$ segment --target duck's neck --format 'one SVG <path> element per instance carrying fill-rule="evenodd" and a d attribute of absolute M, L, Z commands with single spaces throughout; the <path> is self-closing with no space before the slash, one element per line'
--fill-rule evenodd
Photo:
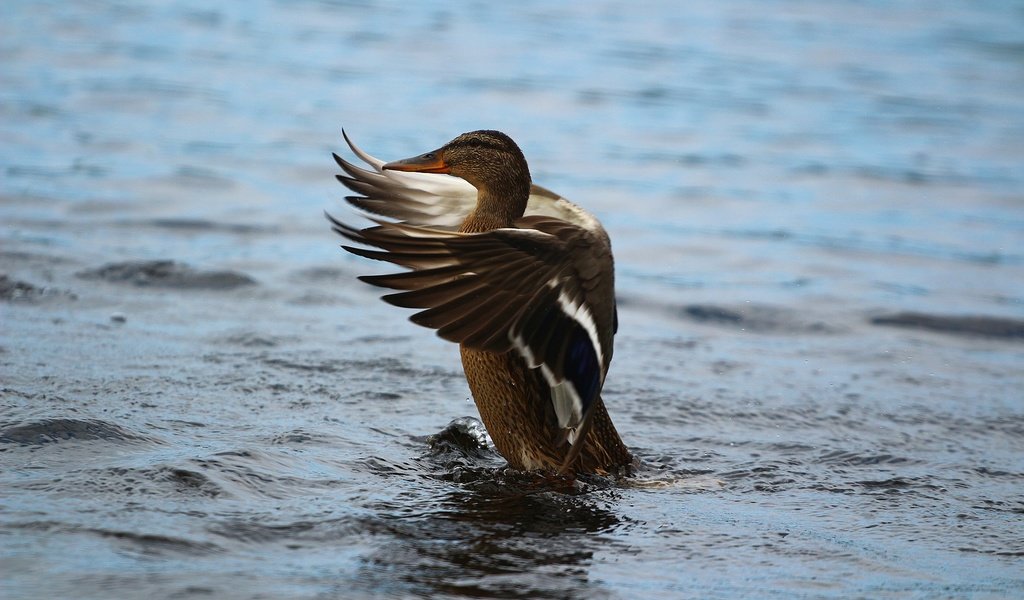
<path fill-rule="evenodd" d="M 460 227 L 460 231 L 464 233 L 482 232 L 500 228 L 512 227 L 517 219 L 523 216 L 529 196 L 529 181 L 524 187 L 499 193 L 485 189 L 479 189 L 476 207 L 467 217 Z"/>

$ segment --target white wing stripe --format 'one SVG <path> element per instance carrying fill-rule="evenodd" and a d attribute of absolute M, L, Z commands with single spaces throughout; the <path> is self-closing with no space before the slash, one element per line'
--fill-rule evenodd
<path fill-rule="evenodd" d="M 598 366 L 603 370 L 604 365 L 602 348 L 600 344 L 596 326 L 590 310 L 587 306 L 574 301 L 564 290 L 561 290 L 558 297 L 558 302 L 564 313 L 574 320 L 582 327 L 589 337 L 598 359 Z"/>

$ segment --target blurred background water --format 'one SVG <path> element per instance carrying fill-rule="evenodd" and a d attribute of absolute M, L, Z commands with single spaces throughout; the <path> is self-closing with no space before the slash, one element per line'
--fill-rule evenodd
<path fill-rule="evenodd" d="M 990 1 L 546 3 L 251 2 L 219 6 L 197 2 L 24 2 L 6 1 L 0 31 L 0 589 L 2 597 L 612 597 L 1020 597 L 1024 584 L 1024 3 Z M 446 429 L 450 419 L 475 415 L 454 348 L 412 324 L 354 277 L 378 268 L 339 251 L 321 215 L 324 208 L 346 216 L 329 152 L 342 151 L 341 126 L 367 151 L 389 160 L 427 151 L 468 129 L 499 128 L 520 142 L 536 180 L 595 212 L 609 229 L 616 252 L 621 325 L 605 398 L 623 437 L 646 465 L 635 478 L 558 488 L 506 470 L 470 422 Z"/>

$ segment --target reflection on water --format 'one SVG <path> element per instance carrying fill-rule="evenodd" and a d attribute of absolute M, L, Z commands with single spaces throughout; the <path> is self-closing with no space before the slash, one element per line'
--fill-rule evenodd
<path fill-rule="evenodd" d="M 784 597 L 1016 597 L 1024 594 L 1022 339 L 1024 316 L 1024 107 L 1019 100 L 1023 28 L 1015 3 L 690 2 L 655 2 L 638 11 L 617 3 L 446 6 L 389 2 L 257 2 L 221 8 L 185 0 L 168 3 L 7 2 L 0 30 L 0 462 L 3 597 Z M 535 180 L 598 213 L 614 240 L 621 323 L 604 397 L 621 433 L 644 465 L 630 480 L 551 480 L 507 471 L 476 423 L 455 348 L 407 321 L 355 278 L 378 267 L 341 252 L 321 216 L 344 192 L 333 178 L 342 125 L 368 152 L 399 158 L 473 128 L 505 129 L 524 147 Z"/>
<path fill-rule="evenodd" d="M 437 594 L 442 596 L 573 597 L 601 594 L 601 586 L 591 579 L 590 570 L 595 549 L 605 551 L 610 549 L 609 539 L 601 535 L 620 523 L 612 508 L 600 507 L 601 499 L 563 495 L 555 491 L 500 490 L 494 483 L 482 489 L 458 490 L 441 498 L 419 497 L 428 510 L 425 514 L 395 515 L 391 506 L 378 507 L 378 520 L 365 528 L 387 538 L 373 553 L 363 558 L 358 577 L 367 589 L 398 593 Z M 416 497 L 403 500 L 417 502 Z"/>
<path fill-rule="evenodd" d="M 360 558 L 361 564 L 356 576 L 360 586 L 390 594 L 427 594 L 432 596 L 554 598 L 601 595 L 604 591 L 591 580 L 590 569 L 595 551 L 607 551 L 615 545 L 606 534 L 623 525 L 624 520 L 615 510 L 617 494 L 614 481 L 598 477 L 573 481 L 510 471 L 484 439 L 483 425 L 475 420 L 460 419 L 430 439 L 431 452 L 423 458 L 430 477 L 459 483 L 438 498 L 436 485 L 423 486 L 411 494 L 370 506 L 374 515 L 360 526 L 385 541 L 374 553 Z"/>
<path fill-rule="evenodd" d="M 574 481 L 516 472 L 500 466 L 502 462 L 488 444 L 481 422 L 474 419 L 458 419 L 429 440 L 431 450 L 423 459 L 430 478 L 459 483 L 439 497 L 434 484 L 370 506 L 374 515 L 361 525 L 368 532 L 385 540 L 373 554 L 363 557 L 358 579 L 369 590 L 395 594 L 412 593 L 440 596 L 568 597 L 600 595 L 601 589 L 590 582 L 589 571 L 595 550 L 608 550 L 613 544 L 607 535 L 622 524 L 622 518 L 615 513 L 616 492 L 614 482 L 600 477 Z M 520 575 L 531 574 L 527 582 Z"/>

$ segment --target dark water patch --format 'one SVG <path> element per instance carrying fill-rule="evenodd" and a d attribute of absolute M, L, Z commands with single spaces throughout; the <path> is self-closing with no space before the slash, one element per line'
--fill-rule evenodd
<path fill-rule="evenodd" d="M 312 490 L 329 489 L 337 483 L 334 479 L 325 478 L 312 468 L 309 462 L 288 454 L 285 449 L 261 451 L 244 450 L 220 452 L 206 458 L 190 459 L 183 482 L 200 484 L 199 490 L 214 491 L 236 498 L 257 498 L 278 501 L 310 494 Z"/>
<path fill-rule="evenodd" d="M 169 419 L 165 422 L 169 424 L 181 425 L 188 428 L 206 428 L 208 424 L 197 421 L 193 421 L 178 419 Z"/>
<path fill-rule="evenodd" d="M 728 229 L 716 232 L 724 237 L 729 238 L 776 241 L 782 243 L 830 250 L 856 252 L 889 257 L 896 255 L 951 260 L 975 264 L 1008 266 L 1024 264 L 1024 254 L 984 250 L 967 250 L 944 242 L 893 236 L 880 237 L 855 234 L 842 235 L 838 233 L 832 234 L 790 231 L 786 229 L 767 229 L 750 228 L 746 229 Z M 688 230 L 675 226 L 667 226 L 671 229 L 685 235 Z"/>
<path fill-rule="evenodd" d="M 187 233 L 226 233 L 243 235 L 248 234 L 266 234 L 278 232 L 278 228 L 251 224 L 214 222 L 210 220 L 194 218 L 159 218 L 139 222 L 133 221 L 127 221 L 122 224 L 133 228 L 141 225 Z"/>
<path fill-rule="evenodd" d="M 344 296 L 328 292 L 316 290 L 310 290 L 289 298 L 288 297 L 287 304 L 297 306 L 334 306 L 351 305 L 351 301 Z"/>
<path fill-rule="evenodd" d="M 174 468 L 168 467 L 156 471 L 158 477 L 172 484 L 181 495 L 194 495 L 212 498 L 222 495 L 223 490 L 207 476 L 197 471 L 181 468 Z"/>
<path fill-rule="evenodd" d="M 399 400 L 403 398 L 402 394 L 395 392 L 371 390 L 366 390 L 358 393 L 357 396 L 361 399 L 373 401 L 390 401 Z"/>
<path fill-rule="evenodd" d="M 779 442 L 767 444 L 767 447 L 772 450 L 784 454 L 804 454 L 816 450 L 817 446 L 805 443 L 793 441 L 788 441 L 786 442 Z"/>
<path fill-rule="evenodd" d="M 414 338 L 410 336 L 382 335 L 380 334 L 371 334 L 357 337 L 352 340 L 353 343 L 368 344 L 391 344 L 404 343 Z"/>
<path fill-rule="evenodd" d="M 1004 295 L 1000 294 L 1001 295 L 996 295 L 991 298 L 995 303 L 1021 307 L 1024 306 L 1024 297 Z"/>
<path fill-rule="evenodd" d="M 23 281 L 12 279 L 6 275 L 0 275 L 0 300 L 4 301 L 32 303 L 50 299 L 62 298 L 76 301 L 77 296 L 71 292 L 54 288 L 37 286 Z"/>
<path fill-rule="evenodd" d="M 945 166 L 929 165 L 927 156 L 923 156 L 912 164 L 859 164 L 825 163 L 815 159 L 805 160 L 791 167 L 790 171 L 795 175 L 809 177 L 831 177 L 836 176 L 917 187 L 941 187 L 945 189 L 952 187 L 1000 184 L 1009 186 L 1017 183 L 1016 174 L 1010 169 L 978 173 L 962 172 Z M 877 125 L 885 126 L 891 124 L 899 127 L 926 128 L 946 128 L 963 126 L 967 121 L 962 119 L 926 118 L 916 116 L 911 118 L 886 118 L 878 121 Z"/>
<path fill-rule="evenodd" d="M 280 434 L 275 436 L 271 439 L 271 443 L 277 445 L 291 446 L 296 445 L 300 445 L 319 442 L 323 439 L 323 436 L 319 436 L 300 429 L 297 429 L 292 431 Z"/>
<path fill-rule="evenodd" d="M 1024 481 L 1024 472 L 1014 472 L 998 469 L 992 469 L 983 466 L 972 469 L 976 474 L 997 479 L 1008 479 Z"/>
<path fill-rule="evenodd" d="M 858 485 L 871 490 L 891 490 L 906 489 L 915 486 L 915 482 L 909 480 L 905 478 L 901 478 L 897 477 L 883 480 L 866 480 L 854 482 Z"/>
<path fill-rule="evenodd" d="M 832 325 L 818 321 L 804 321 L 797 316 L 796 312 L 779 307 L 764 305 L 746 305 L 741 308 L 702 304 L 692 304 L 678 309 L 678 313 L 686 319 L 706 324 L 722 326 L 760 333 L 832 333 L 838 330 Z"/>
<path fill-rule="evenodd" d="M 329 266 L 318 266 L 297 270 L 290 274 L 289 280 L 296 282 L 313 283 L 328 283 L 351 282 L 352 272 L 337 267 Z"/>
<path fill-rule="evenodd" d="M 206 526 L 206 532 L 219 537 L 229 543 L 237 543 L 259 547 L 264 550 L 271 545 L 284 545 L 290 550 L 296 551 L 309 548 L 316 552 L 325 546 L 332 547 L 345 543 L 347 539 L 364 533 L 358 519 L 348 515 L 340 517 L 331 516 L 332 511 L 325 514 L 318 514 L 292 521 L 280 522 L 273 515 L 259 514 L 248 517 L 222 518 Z"/>
<path fill-rule="evenodd" d="M 59 167 L 24 164 L 14 164 L 6 167 L 5 173 L 8 177 L 15 178 L 19 177 L 48 179 L 69 178 L 76 176 L 101 177 L 107 175 L 107 170 L 102 167 L 77 162 L 71 165 Z"/>
<path fill-rule="evenodd" d="M 1024 515 L 1024 500 L 1017 499 L 1013 501 L 997 500 L 982 498 L 972 508 L 986 511 L 990 511 L 1014 514 L 1019 515 Z"/>
<path fill-rule="evenodd" d="M 1011 557 L 1024 557 L 1024 549 L 1006 549 L 1002 550 L 990 549 L 982 549 L 969 546 L 959 547 L 958 550 L 962 552 L 971 553 L 977 553 L 988 554 L 996 556 Z"/>
<path fill-rule="evenodd" d="M 107 281 L 113 283 L 133 285 L 139 287 L 152 287 L 199 290 L 227 290 L 256 284 L 256 281 L 247 275 L 232 271 L 198 270 L 188 265 L 170 260 L 154 260 L 152 261 L 134 261 L 111 263 L 98 268 L 82 271 L 77 274 L 81 278 Z"/>
<path fill-rule="evenodd" d="M 0 443 L 9 443 L 25 445 L 39 445 L 69 440 L 123 442 L 154 441 L 118 425 L 100 420 L 56 418 L 5 426 L 0 432 Z"/>
<path fill-rule="evenodd" d="M 389 459 L 376 455 L 372 455 L 355 461 L 352 466 L 356 471 L 368 473 L 382 477 L 403 477 L 401 478 L 423 476 L 427 474 L 424 470 L 422 466 L 415 462 L 401 462 Z"/>
<path fill-rule="evenodd" d="M 855 494 L 860 490 L 848 482 L 829 482 L 825 483 L 821 482 L 817 482 L 804 486 L 807 490 L 824 492 L 834 494 Z"/>
<path fill-rule="evenodd" d="M 49 493 L 62 496 L 82 498 L 87 497 L 104 499 L 117 497 L 128 498 L 143 497 L 155 502 L 159 499 L 179 500 L 185 498 L 215 498 L 223 494 L 223 490 L 205 475 L 193 470 L 167 466 L 148 468 L 109 467 L 105 468 L 75 470 L 54 478 L 31 480 L 13 485 L 13 488 L 34 493 Z"/>
<path fill-rule="evenodd" d="M 856 480 L 848 483 L 857 487 L 859 494 L 879 500 L 891 503 L 904 503 L 905 508 L 919 507 L 924 508 L 934 508 L 933 503 L 938 502 L 947 502 L 945 496 L 948 492 L 947 488 L 931 477 L 919 476 L 898 476 L 879 479 Z"/>
<path fill-rule="evenodd" d="M 302 450 L 308 448 L 320 447 L 328 449 L 328 453 L 332 453 L 332 449 L 342 447 L 347 441 L 344 432 L 340 435 L 309 430 L 305 428 L 298 428 L 274 435 L 269 438 L 269 444 Z"/>
<path fill-rule="evenodd" d="M 220 95 L 211 89 L 197 86 L 187 82 L 139 75 L 116 78 L 102 78 L 91 81 L 84 87 L 87 91 L 98 94 L 108 94 L 126 99 L 130 96 L 135 98 L 147 96 L 165 98 L 176 98 L 183 99 L 192 97 L 210 100 L 219 100 Z"/>
<path fill-rule="evenodd" d="M 253 331 L 238 331 L 213 338 L 214 343 L 222 343 L 227 345 L 238 346 L 246 348 L 271 348 L 279 346 L 283 344 L 298 341 L 299 337 L 274 335 Z"/>
<path fill-rule="evenodd" d="M 329 374 L 338 373 L 347 373 L 362 379 L 377 381 L 382 374 L 390 378 L 404 379 L 410 382 L 423 381 L 435 382 L 461 378 L 462 374 L 458 372 L 439 368 L 422 368 L 414 367 L 407 361 L 392 357 L 382 357 L 371 360 L 353 360 L 333 359 L 315 360 L 307 354 L 290 358 L 262 356 L 260 360 L 265 364 L 273 367 L 290 371 L 300 371 Z M 397 391 L 384 394 L 398 393 Z"/>
<path fill-rule="evenodd" d="M 325 374 L 331 374 L 340 372 L 346 370 L 346 363 L 338 361 L 308 362 L 299 362 L 291 359 L 266 357 L 262 360 L 266 365 L 283 369 L 290 370 L 304 371 Z"/>
<path fill-rule="evenodd" d="M 804 471 L 800 462 L 793 460 L 789 461 L 767 460 L 769 461 L 735 464 L 730 470 L 714 473 L 715 476 L 725 481 L 730 488 L 747 489 L 764 493 L 777 493 L 797 486 L 800 481 L 796 478 Z"/>
<path fill-rule="evenodd" d="M 14 263 L 26 263 L 49 266 L 64 264 L 72 262 L 63 257 L 47 254 L 42 254 L 33 252 L 0 250 L 0 259 L 7 264 Z M 4 198 L 0 196 L 0 202 Z"/>
<path fill-rule="evenodd" d="M 955 316 L 910 312 L 903 312 L 889 315 L 876 316 L 870 319 L 870 323 L 874 325 L 918 329 L 959 336 L 976 336 L 1019 341 L 1024 341 L 1024 320 L 997 317 L 977 316 Z"/>
<path fill-rule="evenodd" d="M 637 105 L 644 107 L 659 107 L 707 104 L 723 109 L 729 109 L 744 113 L 762 116 L 770 112 L 770 107 L 757 95 L 719 89 L 709 90 L 693 86 L 687 87 L 654 84 L 640 87 L 624 88 L 591 87 L 577 91 L 577 101 L 582 104 L 595 105 L 610 103 L 618 104 Z"/>
<path fill-rule="evenodd" d="M 747 163 L 747 159 L 735 153 L 723 153 L 713 154 L 692 152 L 686 153 L 660 152 L 639 152 L 627 155 L 633 160 L 643 164 L 662 162 L 690 167 L 709 166 L 719 166 L 733 168 L 742 167 Z"/>
<path fill-rule="evenodd" d="M 588 570 L 597 549 L 614 552 L 616 544 L 604 535 L 622 526 L 625 520 L 614 511 L 614 491 L 571 495 L 551 490 L 522 473 L 493 476 L 488 483 L 461 485 L 438 498 L 432 490 L 423 490 L 422 502 L 406 501 L 421 506 L 419 513 L 407 514 L 404 504 L 379 503 L 367 506 L 375 513 L 363 520 L 362 529 L 381 540 L 374 551 L 363 557 L 357 580 L 369 588 L 389 595 L 411 590 L 434 597 L 455 597 L 560 598 L 591 597 L 601 590 L 590 581 Z M 519 574 L 531 573 L 526 581 Z"/>
<path fill-rule="evenodd" d="M 882 465 L 904 465 L 920 462 L 905 458 L 884 453 L 880 454 L 872 454 L 843 450 L 833 450 L 825 453 L 818 457 L 817 462 L 830 465 L 855 466 Z"/>
<path fill-rule="evenodd" d="M 90 529 L 85 531 L 106 538 L 111 539 L 123 545 L 129 550 L 146 556 L 165 557 L 174 555 L 193 556 L 200 556 L 213 554 L 221 551 L 220 547 L 213 543 L 197 541 L 169 535 L 155 534 L 148 534 L 131 531 L 100 529 Z"/>
<path fill-rule="evenodd" d="M 738 312 L 721 307 L 706 305 L 693 305 L 682 308 L 683 313 L 694 320 L 702 322 L 706 322 L 732 324 L 741 324 L 744 320 L 743 315 Z"/>
<path fill-rule="evenodd" d="M 207 529 L 211 533 L 235 541 L 257 544 L 295 539 L 317 527 L 318 523 L 310 521 L 298 521 L 290 523 L 273 525 L 253 520 L 230 520 L 212 525 Z M 260 516 L 261 520 L 266 517 Z"/>
<path fill-rule="evenodd" d="M 965 185 L 972 179 L 967 176 L 950 172 L 931 172 L 918 168 L 884 165 L 864 165 L 850 169 L 853 174 L 859 177 L 872 180 L 887 181 L 915 185 L 920 185 L 940 183 L 944 184 Z"/>
<path fill-rule="evenodd" d="M 994 36 L 989 28 L 974 28 L 967 26 L 959 25 L 948 28 L 941 36 L 950 43 L 960 45 L 973 51 L 992 55 L 996 58 L 1019 64 L 1024 62 L 1024 41 L 1020 40 L 1018 36 Z"/>
<path fill-rule="evenodd" d="M 127 550 L 150 556 L 191 555 L 207 555 L 220 552 L 221 548 L 213 543 L 188 539 L 170 535 L 145 533 L 118 529 L 85 527 L 56 521 L 31 521 L 19 523 L 6 523 L 5 528 L 55 533 L 79 534 L 94 535 L 121 543 Z"/>

